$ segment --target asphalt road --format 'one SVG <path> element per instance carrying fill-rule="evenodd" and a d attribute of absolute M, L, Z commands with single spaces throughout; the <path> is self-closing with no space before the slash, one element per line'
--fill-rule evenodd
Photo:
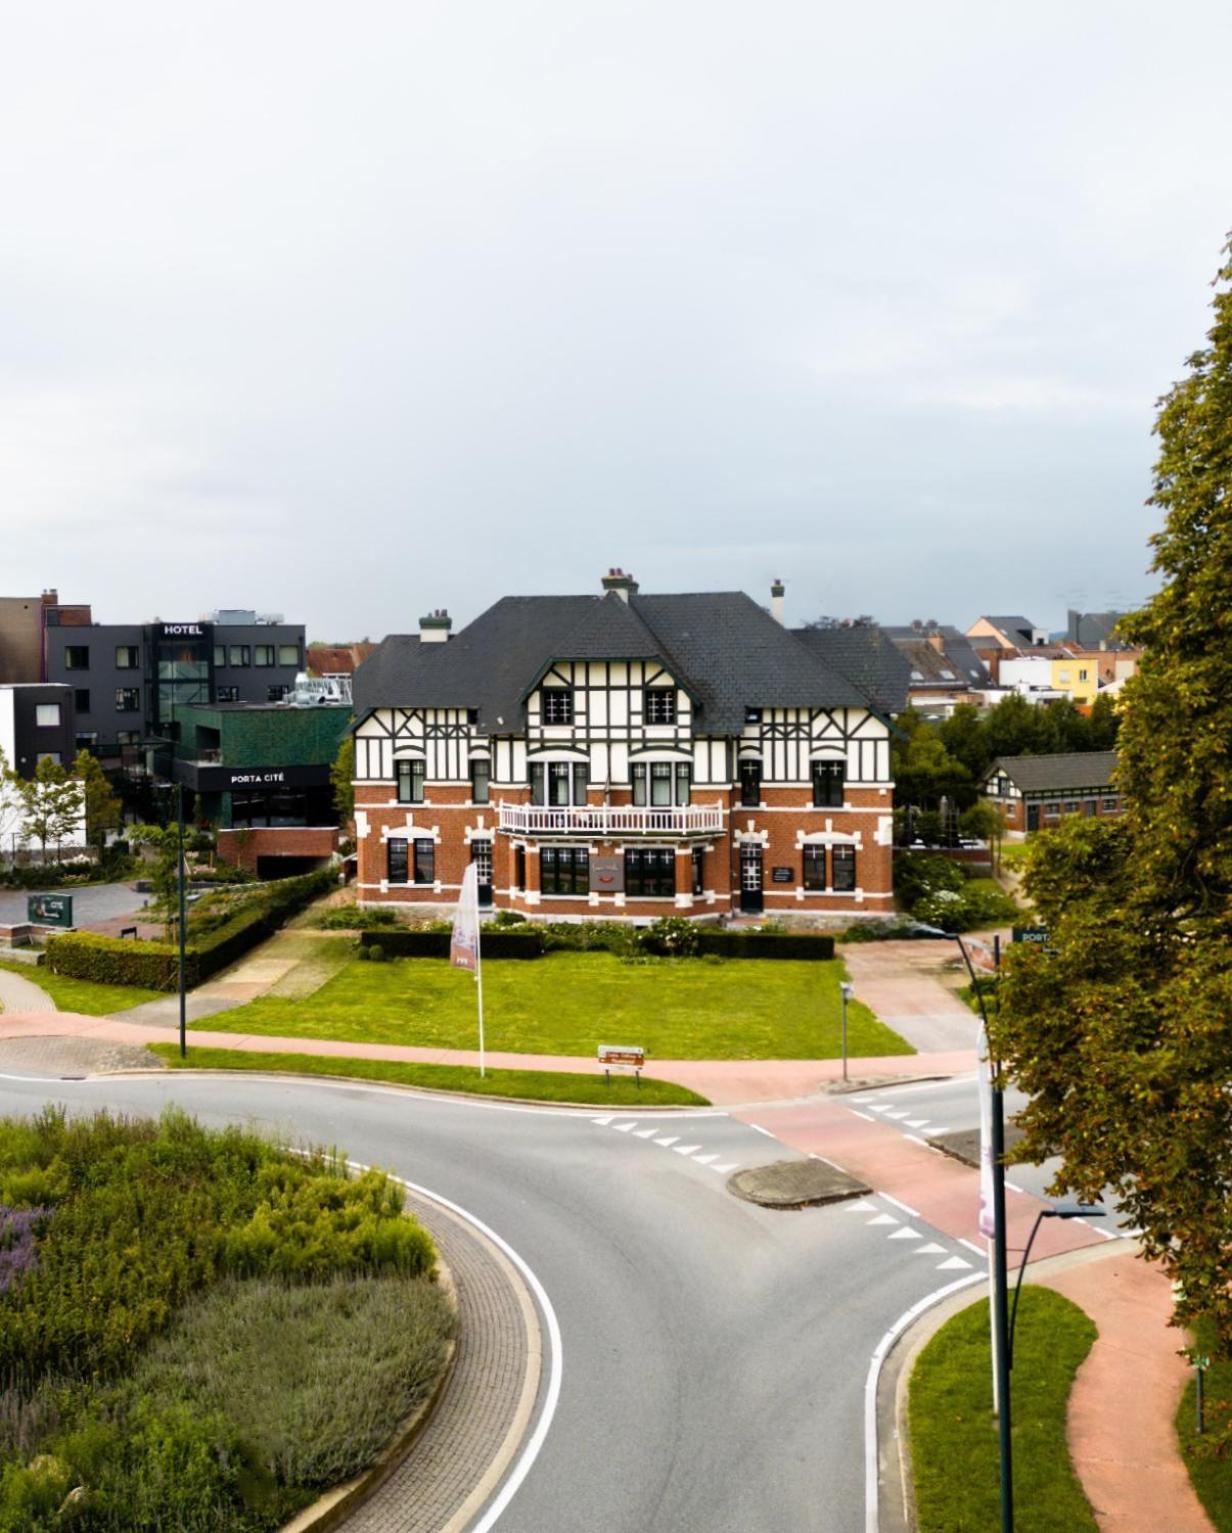
<path fill-rule="evenodd" d="M 26 922 L 28 895 L 39 892 L 70 894 L 73 898 L 75 924 L 79 927 L 140 911 L 145 905 L 147 896 L 135 892 L 129 884 L 116 883 L 81 887 L 57 888 L 50 885 L 47 890 L 0 890 L 0 925 Z"/>
<path fill-rule="evenodd" d="M 864 1110 L 892 1102 L 912 1109 L 913 1120 L 927 1117 L 928 1125 L 914 1131 L 927 1139 L 943 1130 L 957 1131 L 977 1129 L 979 1120 L 976 1074 L 971 1073 L 936 1082 L 925 1082 L 852 1094 L 843 1100 Z M 1072 1197 L 1061 1199 L 1050 1197 L 1047 1191 L 1060 1165 L 1059 1159 L 1052 1158 L 1038 1165 L 1024 1163 L 1014 1164 L 1007 1169 L 1007 1181 L 1049 1203 L 1074 1201 Z M 1104 1200 L 1109 1213 L 1103 1220 L 1093 1221 L 1102 1229 L 1128 1235 L 1131 1231 L 1131 1221 L 1117 1211 L 1110 1193 Z M 1022 1092 L 1012 1089 L 1004 1094 L 1007 1121 L 1026 1106 L 1028 1098 Z"/>
<path fill-rule="evenodd" d="M 881 1199 L 779 1214 L 736 1200 L 725 1191 L 726 1168 L 764 1163 L 787 1154 L 775 1140 L 722 1114 L 622 1115 L 605 1122 L 588 1113 L 512 1108 L 320 1082 L 152 1076 L 55 1083 L 0 1079 L 0 1113 L 27 1113 L 51 1099 L 72 1107 L 154 1111 L 173 1100 L 208 1122 L 245 1121 L 282 1130 L 295 1141 L 334 1145 L 437 1192 L 478 1216 L 514 1247 L 540 1279 L 560 1322 L 564 1384 L 542 1450 L 498 1524 L 503 1533 L 716 1533 L 854 1533 L 865 1525 L 864 1385 L 874 1347 L 898 1315 L 976 1260 L 959 1245 L 912 1219 L 914 1230 Z"/>

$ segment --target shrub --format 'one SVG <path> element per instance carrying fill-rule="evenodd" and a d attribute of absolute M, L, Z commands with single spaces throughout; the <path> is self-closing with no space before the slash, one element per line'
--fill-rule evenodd
<path fill-rule="evenodd" d="M 371 962 L 377 963 L 385 961 L 386 957 L 386 953 L 384 947 L 379 943 L 375 942 L 367 946 L 367 955 Z"/>
<path fill-rule="evenodd" d="M 731 931 L 702 928 L 697 933 L 699 953 L 739 959 L 783 959 L 828 960 L 834 957 L 834 938 L 828 934 L 806 933 L 780 933 L 739 930 Z"/>
<path fill-rule="evenodd" d="M 635 945 L 635 931 L 623 923 L 608 921 L 586 921 L 577 923 L 561 922 L 544 923 L 539 929 L 544 932 L 545 951 L 592 951 L 599 950 L 622 954 L 633 952 Z"/>
<path fill-rule="evenodd" d="M 895 855 L 893 866 L 895 891 L 904 906 L 913 910 L 918 900 L 941 891 L 961 891 L 966 880 L 962 868 L 949 858 L 937 853 L 915 852 Z"/>
<path fill-rule="evenodd" d="M 448 957 L 450 946 L 450 926 L 443 931 L 400 929 L 381 933 L 363 932 L 360 939 L 361 945 L 368 948 L 371 958 L 373 945 L 382 947 L 384 957 Z M 481 953 L 484 958 L 539 958 L 545 950 L 544 935 L 540 929 L 527 923 L 525 927 L 506 929 L 484 929 L 481 935 Z"/>
<path fill-rule="evenodd" d="M 699 951 L 698 928 L 684 917 L 669 916 L 660 918 L 637 932 L 636 943 L 642 951 L 654 954 L 683 957 L 694 956 Z"/>
<path fill-rule="evenodd" d="M 489 924 L 493 928 L 505 928 L 525 923 L 527 918 L 520 912 L 509 909 L 502 909 L 495 914 Z"/>
<path fill-rule="evenodd" d="M 314 919 L 312 924 L 320 930 L 376 930 L 396 927 L 400 924 L 398 915 L 395 911 L 385 908 L 361 908 L 354 904 L 344 904 L 327 909 Z"/>

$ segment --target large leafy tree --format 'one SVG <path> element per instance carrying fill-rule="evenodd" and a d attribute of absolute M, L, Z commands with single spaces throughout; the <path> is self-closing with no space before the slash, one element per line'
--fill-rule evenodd
<path fill-rule="evenodd" d="M 1138 673 L 1125 687 L 1118 776 L 1127 811 L 1122 822 L 1072 821 L 1038 839 L 1026 885 L 1051 933 L 1051 951 L 1015 951 L 1008 962 L 994 1044 L 1004 1069 L 1030 1094 L 1023 1159 L 1060 1151 L 1060 1186 L 1090 1197 L 1111 1184 L 1143 1230 L 1146 1254 L 1163 1262 L 1179 1284 L 1178 1319 L 1205 1314 L 1215 1321 L 1224 1355 L 1232 1353 L 1232 602 L 1232 252 L 1218 275 L 1209 344 L 1189 359 L 1187 376 L 1162 400 L 1156 427 L 1160 443 L 1151 502 L 1163 512 L 1163 528 L 1152 540 L 1162 589 L 1123 629 L 1146 649 Z"/>
<path fill-rule="evenodd" d="M 73 774 L 79 782 L 84 796 L 87 839 L 101 854 L 105 844 L 107 831 L 119 826 L 122 807 L 100 762 L 91 752 L 83 748 L 76 755 L 73 766 Z"/>

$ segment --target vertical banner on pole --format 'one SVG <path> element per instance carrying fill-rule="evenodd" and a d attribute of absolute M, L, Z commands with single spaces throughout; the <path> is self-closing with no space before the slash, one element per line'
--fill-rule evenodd
<path fill-rule="evenodd" d="M 478 892 L 478 872 L 476 863 L 471 862 L 465 870 L 451 936 L 450 961 L 453 966 L 470 970 L 474 975 L 477 988 L 479 1046 L 479 1068 L 481 1079 L 486 1073 L 482 984 L 479 929 Z"/>
<path fill-rule="evenodd" d="M 978 1227 L 981 1234 L 986 1237 L 989 1271 L 992 1349 L 993 1405 L 995 1415 L 1000 1413 L 997 1358 L 998 1340 L 996 1322 L 996 1294 L 997 1278 L 993 1244 L 995 1233 L 995 1208 L 992 1117 L 992 1076 L 986 1029 L 981 1020 L 977 1048 L 978 1099 L 980 1136 L 979 1149 L 979 1200 Z"/>

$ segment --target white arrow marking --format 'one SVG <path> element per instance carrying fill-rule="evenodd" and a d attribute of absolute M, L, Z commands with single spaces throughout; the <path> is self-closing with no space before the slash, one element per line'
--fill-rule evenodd
<path fill-rule="evenodd" d="M 696 1162 L 703 1165 L 709 1165 L 717 1159 L 717 1154 L 713 1153 L 705 1155 L 699 1155 L 695 1157 Z"/>
<path fill-rule="evenodd" d="M 633 1136 L 643 1140 L 653 1138 L 659 1131 L 652 1127 L 651 1129 L 637 1131 Z"/>
<path fill-rule="evenodd" d="M 951 1270 L 969 1269 L 972 1264 L 959 1257 L 953 1256 L 938 1265 L 936 1271 Z"/>
<path fill-rule="evenodd" d="M 908 1120 L 906 1124 L 907 1127 L 915 1129 L 921 1128 L 927 1126 L 929 1120 L 920 1120 Z"/>
<path fill-rule="evenodd" d="M 674 1151 L 676 1153 L 690 1156 L 703 1147 L 699 1144 L 691 1145 L 676 1145 Z"/>
<path fill-rule="evenodd" d="M 864 1200 L 858 1200 L 844 1204 L 847 1212 L 872 1212 L 876 1211 L 876 1205 Z"/>
<path fill-rule="evenodd" d="M 659 1145 L 666 1147 L 670 1147 L 678 1142 L 678 1136 L 671 1136 L 656 1139 L 654 1142 Z"/>
<path fill-rule="evenodd" d="M 616 1131 L 625 1132 L 629 1132 L 636 1127 L 636 1120 L 631 1120 L 613 1125 Z"/>
<path fill-rule="evenodd" d="M 869 1226 L 896 1225 L 901 1222 L 894 1216 L 883 1212 L 867 1222 Z"/>
<path fill-rule="evenodd" d="M 715 1172 L 722 1175 L 726 1175 L 731 1173 L 737 1169 L 737 1163 L 727 1163 L 722 1165 L 715 1165 L 710 1168 Z"/>
<path fill-rule="evenodd" d="M 934 1242 L 931 1242 L 923 1246 L 914 1248 L 917 1254 L 944 1254 L 944 1247 Z"/>
<path fill-rule="evenodd" d="M 610 1116 L 606 1117 L 600 1117 L 590 1120 L 595 1124 L 601 1126 L 607 1126 L 611 1124 L 613 1120 Z"/>
<path fill-rule="evenodd" d="M 886 1112 L 885 1116 L 890 1119 L 899 1120 L 907 1118 L 909 1110 L 895 1110 Z"/>
<path fill-rule="evenodd" d="M 889 1238 L 893 1240 L 909 1239 L 914 1240 L 921 1238 L 920 1233 L 906 1226 L 891 1233 Z"/>

